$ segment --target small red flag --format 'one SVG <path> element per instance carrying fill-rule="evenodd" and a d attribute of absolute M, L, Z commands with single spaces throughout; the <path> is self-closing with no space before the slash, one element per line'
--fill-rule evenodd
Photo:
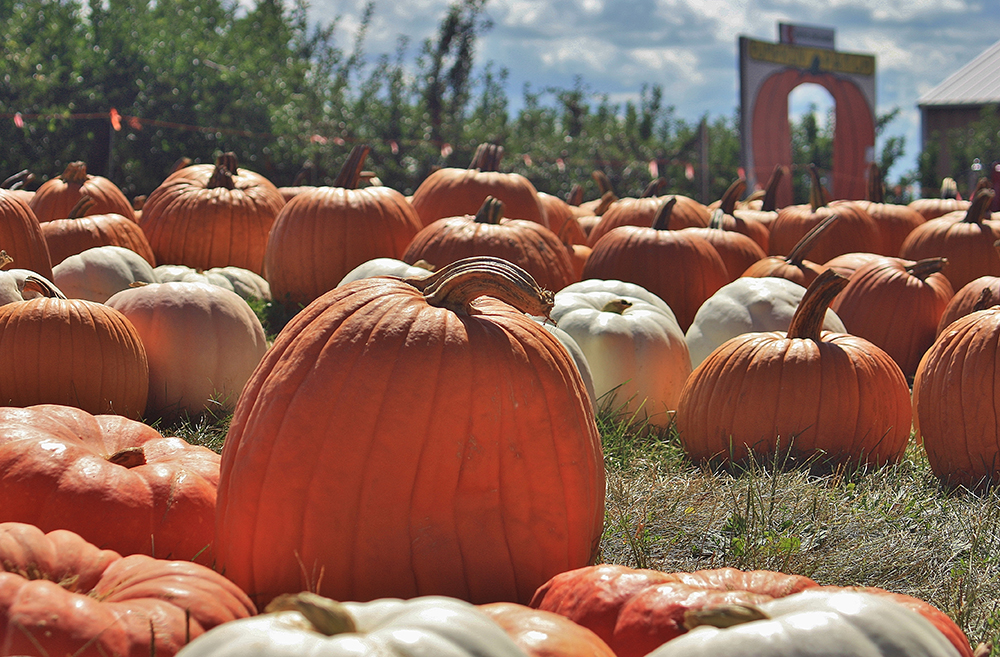
<path fill-rule="evenodd" d="M 109 113 L 110 117 L 111 125 L 115 131 L 121 131 L 121 118 L 119 113 L 115 108 L 111 108 Z"/>
<path fill-rule="evenodd" d="M 17 128 L 24 128 L 24 122 L 22 116 L 20 112 L 14 114 L 14 123 Z"/>

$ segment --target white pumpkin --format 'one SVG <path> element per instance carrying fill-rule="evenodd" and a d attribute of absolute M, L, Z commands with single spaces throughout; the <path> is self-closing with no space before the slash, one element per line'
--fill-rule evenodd
<path fill-rule="evenodd" d="M 66 298 L 56 285 L 40 274 L 25 269 L 0 270 L 0 306 L 8 303 L 42 297 Z"/>
<path fill-rule="evenodd" d="M 244 385 L 266 351 L 266 338 L 260 321 L 245 300 L 232 291 L 205 282 L 170 282 L 129 288 L 110 297 L 105 304 L 123 313 L 135 327 L 145 347 L 149 366 L 149 392 L 146 410 L 147 417 L 173 417 L 184 414 L 197 417 L 207 411 L 232 411 Z"/>
<path fill-rule="evenodd" d="M 703 617 L 709 624 L 696 627 L 689 632 L 667 642 L 652 652 L 647 657 L 810 657 L 958 657 L 958 650 L 930 622 L 914 611 L 884 596 L 852 591 L 808 590 L 755 606 L 734 609 L 746 613 L 749 619 L 724 628 L 725 623 L 736 619 L 733 608 L 707 609 L 696 613 L 694 617 Z"/>
<path fill-rule="evenodd" d="M 683 332 L 673 314 L 664 302 L 639 286 L 615 281 L 583 281 L 587 285 L 573 284 L 557 292 L 551 317 L 558 327 L 570 335 L 580 347 L 590 367 L 598 403 L 648 421 L 655 426 L 666 426 L 676 408 L 684 382 L 692 370 Z"/>
<path fill-rule="evenodd" d="M 344 278 L 336 285 L 339 287 L 359 279 L 377 276 L 394 276 L 402 278 L 413 277 L 424 277 L 433 272 L 428 269 L 410 264 L 398 259 L 385 257 L 380 257 L 369 260 L 359 265 L 346 274 Z"/>
<path fill-rule="evenodd" d="M 551 334 L 556 337 L 567 350 L 582 378 L 592 406 L 596 405 L 597 399 L 591 371 L 585 355 L 574 339 L 566 332 L 544 317 L 532 317 L 538 322 Z"/>
<path fill-rule="evenodd" d="M 686 334 L 686 339 L 693 367 L 700 365 L 715 349 L 728 340 L 739 335 L 752 332 L 786 331 L 797 307 L 805 292 L 804 287 L 786 279 L 774 277 L 761 278 L 745 277 L 736 280 L 722 287 L 702 304 Z M 846 333 L 846 328 L 834 311 L 828 309 L 823 326 L 825 330 Z"/>
<path fill-rule="evenodd" d="M 108 245 L 87 249 L 65 259 L 53 267 L 53 282 L 69 298 L 86 300 L 103 303 L 115 293 L 125 289 L 135 282 L 156 283 L 157 279 L 152 267 L 143 257 L 131 250 L 118 246 Z"/>
<path fill-rule="evenodd" d="M 471 604 L 457 599 L 440 596 L 424 596 L 408 600 L 381 599 L 363 603 L 336 603 L 312 594 L 297 594 L 276 605 L 289 610 L 271 612 L 222 624 L 198 637 L 177 653 L 177 657 L 362 657 L 526 657 L 509 636 L 495 623 Z"/>
<path fill-rule="evenodd" d="M 250 270 L 234 266 L 218 267 L 205 270 L 200 270 L 184 265 L 175 265 L 165 264 L 153 268 L 159 282 L 205 282 L 222 287 L 234 292 L 244 299 L 256 298 L 266 301 L 271 300 L 269 284 L 262 276 Z"/>

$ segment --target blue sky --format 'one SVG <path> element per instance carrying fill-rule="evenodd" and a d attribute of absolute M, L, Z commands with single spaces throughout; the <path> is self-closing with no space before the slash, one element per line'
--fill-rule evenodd
<path fill-rule="evenodd" d="M 906 137 L 906 156 L 889 174 L 890 179 L 914 168 L 920 145 L 918 98 L 1000 39 L 1000 0 L 760 0 L 489 0 L 485 12 L 494 25 L 478 42 L 475 65 L 479 71 L 489 60 L 509 70 L 508 96 L 516 109 L 526 82 L 538 91 L 548 86 L 571 88 L 577 76 L 594 95 L 607 94 L 615 103 L 638 98 L 643 84 L 662 85 L 665 103 L 674 106 L 679 117 L 696 122 L 703 114 L 732 116 L 737 109 L 739 92 L 737 46 L 739 35 L 776 42 L 778 22 L 834 28 L 837 50 L 876 56 L 877 113 L 900 107 L 900 114 L 883 135 Z M 397 37 L 407 35 L 414 56 L 424 38 L 433 37 L 450 0 L 376 0 L 375 18 L 365 45 L 369 58 L 395 51 Z M 325 24 L 339 16 L 338 45 L 349 50 L 366 0 L 314 0 L 310 17 Z M 815 87 L 793 92 L 793 114 L 815 102 L 821 109 L 830 103 L 825 91 Z"/>

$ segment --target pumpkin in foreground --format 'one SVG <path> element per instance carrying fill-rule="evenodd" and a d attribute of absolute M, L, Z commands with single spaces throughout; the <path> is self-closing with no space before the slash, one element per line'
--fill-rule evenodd
<path fill-rule="evenodd" d="M 310 590 L 342 601 L 441 594 L 477 602 L 528 601 L 538 586 L 557 573 L 590 563 L 602 533 L 605 480 L 599 436 L 584 384 L 566 349 L 526 313 L 546 315 L 552 296 L 539 289 L 523 270 L 499 258 L 479 257 L 460 261 L 422 279 L 367 278 L 333 289 L 298 314 L 281 332 L 242 392 L 223 450 L 216 523 L 216 546 L 220 568 L 262 605 L 279 594 Z"/>
<path fill-rule="evenodd" d="M 73 655 L 77 657 L 166 657 L 176 654 L 185 643 L 218 625 L 256 614 L 256 609 L 244 593 L 225 577 L 204 566 L 186 561 L 166 561 L 139 554 L 123 557 L 115 551 L 101 549 L 72 532 L 63 529 L 45 533 L 31 525 L 20 523 L 0 523 L 0 655 Z"/>
<path fill-rule="evenodd" d="M 693 630 L 651 652 L 648 657 L 715 657 L 719 655 L 730 657 L 807 657 L 959 657 L 956 648 L 922 616 L 887 597 L 854 591 L 813 589 L 758 605 L 729 605 L 707 608 L 685 615 L 685 622 Z"/>

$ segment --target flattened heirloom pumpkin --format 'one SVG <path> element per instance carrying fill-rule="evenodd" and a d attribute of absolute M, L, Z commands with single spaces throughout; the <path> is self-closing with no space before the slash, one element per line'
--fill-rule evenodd
<path fill-rule="evenodd" d="M 464 259 L 422 279 L 367 278 L 336 288 L 309 305 L 285 327 L 243 390 L 223 450 L 216 524 L 216 545 L 219 567 L 262 605 L 279 594 L 311 590 L 340 601 L 441 594 L 475 602 L 528 601 L 538 586 L 556 573 L 590 563 L 602 532 L 605 483 L 599 436 L 584 384 L 565 348 L 523 311 L 545 315 L 552 301 L 519 267 L 494 257 Z"/>

